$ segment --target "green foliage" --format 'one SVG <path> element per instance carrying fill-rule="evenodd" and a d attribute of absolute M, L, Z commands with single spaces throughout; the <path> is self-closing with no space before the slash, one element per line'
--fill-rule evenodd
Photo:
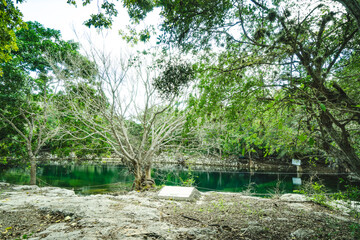
<path fill-rule="evenodd" d="M 113 20 L 113 17 L 115 17 L 118 15 L 118 11 L 116 8 L 114 3 L 107 0 L 104 0 L 100 5 L 99 3 L 99 8 L 103 10 L 104 11 L 97 13 L 99 14 L 92 14 L 89 19 L 84 22 L 85 26 L 91 27 L 92 26 L 96 28 L 111 28 Z M 72 0 L 67 0 L 67 3 L 76 7 L 77 7 L 77 2 L 81 2 L 81 6 L 86 6 L 92 3 L 92 0 L 84 0 L 80 1 Z"/>
<path fill-rule="evenodd" d="M 339 158 L 342 163 L 356 172 L 360 169 L 359 108 L 358 80 L 359 58 L 357 52 L 360 43 L 357 26 L 345 11 L 341 10 L 334 12 L 332 6 L 321 4 L 314 5 L 311 1 L 302 1 L 301 4 L 295 1 L 240 1 L 218 0 L 213 1 L 197 0 L 176 1 L 124 0 L 124 5 L 134 23 L 138 24 L 150 12 L 155 8 L 160 8 L 162 20 L 159 42 L 168 44 L 169 48 L 175 46 L 187 53 L 192 52 L 197 65 L 195 74 L 199 79 L 198 90 L 201 92 L 191 99 L 190 106 L 194 108 L 193 115 L 188 117 L 187 125 L 200 124 L 216 125 L 221 121 L 224 128 L 216 132 L 212 129 L 205 133 L 207 146 L 220 153 L 265 156 L 290 157 L 305 151 L 304 155 L 316 155 L 321 158 L 326 154 L 331 157 Z M 180 87 L 193 77 L 178 64 L 169 64 L 157 80 L 156 85 L 158 89 L 164 89 L 163 94 L 173 91 L 178 94 Z M 114 5 L 108 4 L 103 6 L 104 14 L 93 20 L 93 26 L 111 26 L 112 17 L 118 13 L 113 10 Z M 136 42 L 140 39 L 146 41 L 150 36 L 150 31 L 143 31 L 142 37 L 131 27 L 129 36 L 125 36 L 128 41 Z M 205 142 L 200 138 L 188 141 L 188 145 Z M 90 4 L 91 0 L 83 0 L 83 5 Z M 67 1 L 73 5 L 77 1 Z M 303 15 L 298 15 L 298 11 L 302 11 Z"/>
<path fill-rule="evenodd" d="M 189 82 L 194 79 L 194 71 L 191 65 L 186 63 L 179 63 L 175 61 L 171 61 L 164 64 L 166 65 L 161 68 L 161 72 L 160 76 L 155 79 L 153 83 L 154 87 L 158 90 L 163 97 L 170 99 L 174 96 L 178 96 L 181 92 L 184 87 L 188 86 Z"/>
<path fill-rule="evenodd" d="M 331 87 L 330 81 L 334 81 L 330 75 L 343 71 L 345 65 L 353 62 L 353 57 L 359 44 L 356 26 L 343 12 L 334 13 L 328 6 L 318 5 L 311 8 L 309 3 L 309 9 L 300 20 L 293 18 L 294 14 L 289 9 L 297 9 L 303 7 L 294 2 L 286 2 L 286 9 L 270 2 L 259 4 L 252 2 L 245 3 L 222 1 L 214 1 L 210 4 L 200 1 L 186 1 L 179 2 L 161 1 L 164 19 L 161 38 L 163 42 L 176 45 L 185 50 L 192 50 L 196 53 L 204 52 L 197 57 L 200 82 L 197 87 L 201 90 L 196 113 L 209 112 L 213 114 L 215 119 L 220 115 L 241 123 L 260 121 L 264 124 L 254 131 L 248 126 L 244 127 L 248 132 L 244 138 L 246 145 L 240 147 L 250 154 L 259 146 L 264 149 L 266 155 L 277 152 L 282 156 L 285 152 L 292 154 L 305 148 L 311 152 L 317 148 L 331 156 L 341 157 L 340 151 L 346 153 L 342 161 L 354 171 L 359 170 L 358 142 L 350 140 L 357 137 L 359 123 L 359 112 L 352 107 L 357 105 L 356 96 L 349 98 L 345 90 L 349 84 L 344 82 L 339 86 L 341 75 Z M 224 145 L 227 151 L 237 142 L 233 138 Z M 211 52 L 210 47 L 214 42 L 218 46 L 217 53 Z M 278 143 L 283 142 L 283 146 L 276 146 L 269 135 L 278 139 Z M 278 128 L 271 123 L 275 115 L 276 121 L 281 123 Z M 338 129 L 331 129 L 332 124 L 337 125 Z M 285 135 L 296 135 L 294 139 Z M 353 79 L 349 74 L 346 78 Z M 213 121 L 208 117 L 206 121 Z M 346 127 L 340 126 L 344 122 Z M 350 127 L 352 123 L 356 128 Z M 276 137 L 278 133 L 282 137 Z M 344 142 L 349 143 L 345 147 Z M 199 51 L 205 49 L 209 51 Z"/>
<path fill-rule="evenodd" d="M 127 28 L 127 32 L 121 29 L 120 28 L 119 33 L 126 42 L 131 43 L 131 46 L 135 45 L 139 43 L 139 41 L 144 42 L 148 42 L 151 36 L 155 31 L 155 30 L 154 26 L 149 26 L 139 31 L 137 31 L 135 27 L 131 25 L 128 25 Z"/>
<path fill-rule="evenodd" d="M 91 82 L 84 82 L 80 84 L 69 83 L 66 87 L 66 91 L 59 92 L 56 96 L 57 108 L 61 113 L 60 125 L 64 127 L 69 133 L 64 135 L 59 140 L 50 142 L 45 146 L 52 154 L 56 154 L 60 158 L 65 158 L 70 156 L 73 154 L 78 158 L 84 158 L 90 156 L 95 157 L 106 156 L 110 156 L 110 147 L 103 138 L 98 134 L 93 135 L 93 137 L 86 137 L 94 130 L 82 121 L 79 121 L 74 114 L 75 109 L 90 113 L 91 117 L 101 126 L 105 122 L 99 115 L 99 110 L 97 106 L 102 106 L 105 108 L 109 107 L 107 100 L 102 93 L 98 92 L 95 87 Z M 81 96 L 92 98 L 92 101 L 88 102 L 84 102 L 80 97 Z"/>
<path fill-rule="evenodd" d="M 331 206 L 327 204 L 327 201 L 329 201 L 329 199 L 326 194 L 326 189 L 324 185 L 318 182 L 312 182 L 312 180 L 309 181 L 304 183 L 301 188 L 300 190 L 294 190 L 294 192 L 300 193 L 305 195 L 312 201 L 326 207 L 331 208 L 333 208 Z"/>
<path fill-rule="evenodd" d="M 243 79 L 234 83 L 225 75 L 219 76 L 215 79 L 211 77 L 212 72 L 203 77 L 199 85 L 200 93 L 199 99 L 191 99 L 192 116 L 189 120 L 189 124 L 193 125 L 198 123 L 200 127 L 197 131 L 198 138 L 204 148 L 218 153 L 221 151 L 223 155 L 227 156 L 232 155 L 251 156 L 257 158 L 292 158 L 299 155 L 302 156 L 314 153 L 314 139 L 299 129 L 299 123 L 301 123 L 301 109 L 295 106 L 284 108 L 282 104 L 271 100 L 263 102 L 256 101 L 260 98 L 265 98 L 261 89 L 257 92 L 253 88 L 253 81 L 257 80 L 250 77 L 243 77 Z M 266 98 L 282 99 L 280 92 L 272 97 Z M 193 145 L 199 145 L 195 141 Z"/>
<path fill-rule="evenodd" d="M 353 201 L 360 201 L 360 187 L 355 185 L 347 184 L 345 184 L 344 187 L 345 187 L 345 191 L 340 191 L 336 193 L 332 194 L 332 198 L 336 200 Z M 344 183 L 345 181 L 342 179 L 340 179 L 340 183 Z"/>
<path fill-rule="evenodd" d="M 345 185 L 345 191 L 340 191 L 331 195 L 331 198 L 335 200 L 339 200 L 343 201 L 347 203 L 347 206 L 350 210 L 350 212 L 349 212 L 352 216 L 356 218 L 360 218 L 360 213 L 358 209 L 356 209 L 356 205 L 355 204 L 355 209 L 352 203 L 352 201 L 360 202 L 360 187 L 358 186 L 354 186 L 350 184 L 346 184 L 348 185 Z M 339 181 L 342 182 L 344 181 Z"/>
<path fill-rule="evenodd" d="M 79 54 L 79 44 L 72 41 L 66 41 L 62 40 L 60 31 L 43 27 L 39 22 L 27 22 L 28 28 L 16 32 L 19 44 L 19 51 L 13 56 L 23 63 L 21 70 L 28 72 L 40 72 L 42 77 L 49 78 L 45 75 L 52 71 L 57 71 L 60 66 L 63 73 L 69 78 L 73 77 L 75 73 L 87 79 L 95 73 L 94 64 L 83 56 Z"/>
<path fill-rule="evenodd" d="M 17 7 L 15 7 L 12 0 L 2 0 L 0 3 L 0 64 L 10 61 L 12 58 L 12 53 L 18 50 L 18 46 L 16 40 L 15 32 L 22 28 L 26 28 L 26 24 L 22 21 L 22 14 Z M 0 66 L 0 76 L 4 75 L 3 74 L 3 70 Z M 23 2 L 23 0 L 18 0 L 15 2 Z"/>
<path fill-rule="evenodd" d="M 313 182 L 311 178 L 310 181 L 303 183 L 300 190 L 294 190 L 294 192 L 300 193 L 305 195 L 312 201 L 328 208 L 332 209 L 334 208 L 328 204 L 332 200 L 341 200 L 348 204 L 344 206 L 350 208 L 350 213 L 355 217 L 359 218 L 359 213 L 357 209 L 353 209 L 351 201 L 360 201 L 360 191 L 359 187 L 348 184 L 345 185 L 345 191 L 341 191 L 327 195 L 327 191 L 324 185 L 318 182 Z M 340 183 L 345 182 L 341 178 Z"/>
<path fill-rule="evenodd" d="M 93 26 L 96 28 L 100 28 L 104 27 L 107 28 L 111 28 L 112 24 L 112 19 L 108 17 L 107 17 L 102 13 L 98 13 L 100 14 L 92 14 L 90 19 L 84 22 L 85 26 L 89 27 Z"/>
<path fill-rule="evenodd" d="M 152 11 L 155 5 L 155 2 L 157 1 L 149 0 L 123 0 L 123 6 L 127 8 L 129 16 L 134 22 L 138 22 L 146 17 L 146 14 Z"/>
<path fill-rule="evenodd" d="M 360 224 L 358 223 L 353 223 L 349 225 L 350 231 L 351 229 L 351 234 L 354 239 L 356 239 L 360 238 Z"/>
<path fill-rule="evenodd" d="M 191 166 L 191 164 L 187 163 L 187 167 L 188 167 L 187 171 L 187 175 L 185 179 L 184 179 L 180 177 L 179 178 L 181 182 L 182 187 L 183 186 L 190 187 L 194 186 L 196 181 L 195 180 Z"/>
<path fill-rule="evenodd" d="M 159 38 L 161 41 L 171 43 L 178 43 L 187 48 L 190 47 L 195 46 L 203 49 L 209 47 L 210 40 L 214 39 L 211 33 L 210 30 L 227 23 L 227 17 L 234 17 L 230 10 L 232 6 L 231 1 L 225 0 L 208 1 L 204 0 L 174 1 L 163 0 L 158 3 L 162 10 L 161 14 L 165 20 L 161 26 L 163 33 Z M 220 40 L 218 37 L 214 40 L 219 44 Z M 196 28 L 196 31 L 191 30 Z"/>
<path fill-rule="evenodd" d="M 316 182 L 312 185 L 314 192 L 315 193 L 311 196 L 311 200 L 322 205 L 326 205 L 325 203 L 327 199 L 325 195 L 325 186 Z"/>
<path fill-rule="evenodd" d="M 42 91 L 46 87 L 47 81 L 51 79 L 47 74 L 53 70 L 54 65 L 50 65 L 53 63 L 64 64 L 67 68 L 72 67 L 72 62 L 69 61 L 69 56 L 73 57 L 76 56 L 84 62 L 83 66 L 91 70 L 90 63 L 78 54 L 79 47 L 78 44 L 71 41 L 65 41 L 61 40 L 61 36 L 59 31 L 43 27 L 42 25 L 36 22 L 28 22 L 27 24 L 28 28 L 16 31 L 16 36 L 18 40 L 18 51 L 12 54 L 12 58 L 11 62 L 2 65 L 5 71 L 3 77 L 1 77 L 0 82 L 3 87 L 0 94 L 2 98 L 0 100 L 7 101 L 12 100 L 12 102 L 25 97 L 32 92 L 30 91 Z M 39 75 L 34 78 L 30 77 L 30 73 L 36 73 Z"/>
<path fill-rule="evenodd" d="M 92 14 L 89 19 L 84 22 L 85 25 L 89 27 L 102 28 L 112 28 L 113 18 L 118 15 L 118 11 L 116 8 L 115 1 L 103 0 L 101 4 L 99 4 L 100 11 L 96 14 Z M 138 23 L 146 17 L 147 13 L 151 12 L 155 6 L 157 1 L 149 0 L 123 0 L 123 6 L 127 8 L 130 17 L 134 23 Z M 94 0 L 67 0 L 67 3 L 76 7 L 80 1 L 82 6 L 86 6 L 92 3 Z"/>
<path fill-rule="evenodd" d="M 54 104 L 48 101 L 56 99 L 52 83 L 53 73 L 60 67 L 68 78 L 72 77 L 75 71 L 79 71 L 81 76 L 88 79 L 95 71 L 92 64 L 84 57 L 78 53 L 79 45 L 71 41 L 65 41 L 61 39 L 61 35 L 59 31 L 53 29 L 45 28 L 40 24 L 36 22 L 27 22 L 27 28 L 16 31 L 18 50 L 17 52 L 12 53 L 12 60 L 1 65 L 4 71 L 3 75 L 0 79 L 0 112 L 2 120 L 0 123 L 1 132 L 0 133 L 0 156 L 5 156 L 14 159 L 28 155 L 29 149 L 25 146 L 31 142 L 33 151 L 37 148 L 37 144 L 41 143 L 40 139 L 48 137 L 47 134 L 56 129 L 59 123 L 59 118 Z M 19 134 L 20 131 L 23 135 Z"/>
<path fill-rule="evenodd" d="M 34 234 L 32 233 L 28 234 L 23 234 L 21 238 L 16 238 L 16 240 L 24 239 L 28 239 Z"/>

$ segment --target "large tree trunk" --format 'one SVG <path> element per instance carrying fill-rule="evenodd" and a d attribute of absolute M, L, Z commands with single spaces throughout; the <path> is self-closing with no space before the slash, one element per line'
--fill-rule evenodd
<path fill-rule="evenodd" d="M 36 171 L 36 159 L 33 157 L 31 157 L 30 160 L 30 167 L 31 165 L 30 172 L 30 185 L 36 185 L 36 178 L 37 180 Z"/>
<path fill-rule="evenodd" d="M 145 179 L 151 181 L 152 181 L 151 174 L 151 165 L 147 165 L 145 168 Z"/>
<path fill-rule="evenodd" d="M 341 3 L 347 10 L 347 12 L 353 16 L 357 22 L 357 24 L 360 31 L 360 1 L 358 0 L 334 0 Z"/>
<path fill-rule="evenodd" d="M 320 115 L 320 121 L 323 127 L 324 127 L 326 131 L 335 142 L 340 149 L 341 150 L 340 154 L 343 156 L 338 156 L 338 157 L 346 167 L 348 167 L 351 171 L 359 176 L 360 176 L 360 159 L 355 150 L 352 146 L 349 140 L 349 134 L 345 128 L 345 127 L 341 128 L 341 132 L 339 132 L 334 128 L 334 124 L 330 116 L 330 113 L 326 111 L 327 112 L 323 111 Z"/>
<path fill-rule="evenodd" d="M 134 175 L 135 177 L 133 185 L 133 189 L 137 191 L 140 191 L 147 190 L 154 187 L 155 182 L 151 178 L 151 165 L 141 166 L 141 164 L 137 163 L 136 163 L 134 167 Z"/>

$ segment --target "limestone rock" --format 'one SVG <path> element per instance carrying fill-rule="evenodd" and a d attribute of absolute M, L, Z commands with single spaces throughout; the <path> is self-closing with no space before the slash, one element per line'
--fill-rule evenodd
<path fill-rule="evenodd" d="M 73 190 L 63 189 L 65 188 L 49 187 L 43 187 L 39 189 L 48 196 L 65 196 L 69 197 L 76 196 L 75 192 Z"/>
<path fill-rule="evenodd" d="M 281 196 L 280 199 L 282 201 L 299 202 L 305 202 L 307 201 L 306 196 L 299 194 L 285 194 Z"/>
<path fill-rule="evenodd" d="M 293 209 L 298 210 L 311 211 L 314 209 L 310 206 L 312 205 L 307 204 L 303 204 L 298 202 L 292 202 L 288 203 L 288 206 Z"/>
<path fill-rule="evenodd" d="M 336 200 L 334 201 L 330 201 L 326 203 L 328 204 L 335 209 L 347 214 L 348 214 L 352 211 L 359 213 L 360 213 L 360 202 L 355 201 L 351 201 L 349 202 L 340 200 Z"/>
<path fill-rule="evenodd" d="M 11 185 L 9 183 L 1 182 L 0 183 L 0 188 L 3 187 L 8 187 Z"/>
<path fill-rule="evenodd" d="M 11 189 L 18 191 L 34 190 L 39 190 L 39 187 L 35 185 L 18 185 L 20 186 L 15 186 Z"/>
<path fill-rule="evenodd" d="M 301 229 L 296 230 L 295 232 L 291 233 L 291 237 L 295 237 L 297 239 L 306 239 L 312 236 L 314 232 L 313 230 L 305 229 L 299 228 Z"/>
<path fill-rule="evenodd" d="M 265 230 L 260 226 L 254 225 L 250 225 L 247 229 L 246 227 L 246 231 L 247 231 L 253 234 L 259 233 Z"/>

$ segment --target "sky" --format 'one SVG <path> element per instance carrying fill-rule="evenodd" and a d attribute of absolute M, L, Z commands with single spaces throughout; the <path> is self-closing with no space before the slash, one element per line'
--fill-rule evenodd
<path fill-rule="evenodd" d="M 125 29 L 126 25 L 129 24 L 129 18 L 126 10 L 122 7 L 121 2 L 116 2 L 119 13 L 114 22 L 113 27 L 111 30 L 99 32 L 93 28 L 91 29 L 83 25 L 83 22 L 90 18 L 90 14 L 99 12 L 96 0 L 89 6 L 83 7 L 81 5 L 77 7 L 67 4 L 67 0 L 28 0 L 24 3 L 17 5 L 23 14 L 24 15 L 23 19 L 26 21 L 36 21 L 40 23 L 45 27 L 60 30 L 64 40 L 73 40 L 81 43 L 85 48 L 87 44 L 87 36 L 90 36 L 91 41 L 95 42 L 96 46 L 101 48 L 105 46 L 110 52 L 119 49 L 130 51 L 137 49 L 141 50 L 149 45 L 140 44 L 132 48 L 122 40 L 118 32 L 121 29 Z M 149 15 L 145 22 L 148 24 L 157 24 L 159 20 L 157 13 L 156 12 Z M 150 44 L 155 44 L 156 38 Z"/>
<path fill-rule="evenodd" d="M 126 25 L 130 23 L 127 11 L 121 5 L 121 1 L 115 3 L 117 4 L 118 16 L 114 20 L 113 26 L 111 30 L 100 31 L 93 28 L 90 29 L 82 24 L 89 18 L 92 13 L 98 13 L 97 0 L 94 0 L 90 6 L 83 7 L 79 6 L 77 7 L 67 4 L 67 0 L 28 0 L 24 3 L 17 5 L 23 15 L 23 21 L 37 21 L 47 28 L 51 28 L 56 30 L 60 30 L 63 40 L 73 40 L 80 43 L 82 47 L 81 52 L 86 55 L 91 47 L 95 47 L 97 51 L 102 51 L 107 54 L 111 54 L 111 62 L 116 66 L 119 59 L 130 55 L 138 51 L 144 50 L 156 44 L 156 37 L 146 45 L 142 43 L 132 47 L 124 41 L 118 33 L 120 29 L 125 29 Z M 159 21 L 158 12 L 155 12 L 147 17 L 144 22 L 155 26 Z M 137 101 L 140 106 L 144 101 L 142 96 L 144 89 L 139 89 Z M 126 95 L 129 87 L 124 86 L 121 95 Z M 133 76 L 129 76 L 129 80 L 133 86 Z M 89 37 L 92 44 L 89 44 Z"/>

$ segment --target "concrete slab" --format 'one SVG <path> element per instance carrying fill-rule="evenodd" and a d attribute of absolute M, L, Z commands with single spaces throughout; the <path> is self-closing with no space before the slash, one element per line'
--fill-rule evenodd
<path fill-rule="evenodd" d="M 187 187 L 169 186 L 164 186 L 159 192 L 157 196 L 158 198 L 165 199 L 177 200 L 190 201 L 194 201 L 200 196 L 200 192 L 194 187 Z"/>

